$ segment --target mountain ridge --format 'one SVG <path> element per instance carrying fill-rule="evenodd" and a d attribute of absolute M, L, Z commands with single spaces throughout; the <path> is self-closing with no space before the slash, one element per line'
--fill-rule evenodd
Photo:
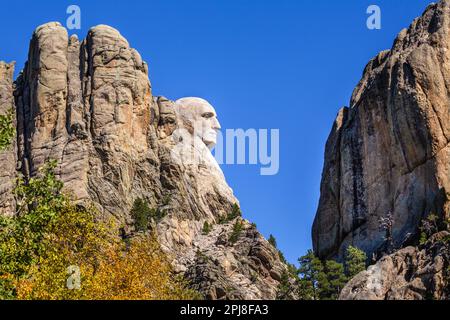
<path fill-rule="evenodd" d="M 38 27 L 32 35 L 27 63 L 13 85 L 12 73 L 0 73 L 1 110 L 14 106 L 16 115 L 16 139 L 8 150 L 0 152 L 0 162 L 5 169 L 0 178 L 0 203 L 7 201 L 8 206 L 0 207 L 0 214 L 14 215 L 13 179 L 21 174 L 28 180 L 49 160 L 57 160 L 56 175 L 64 184 L 64 190 L 70 193 L 80 205 L 94 203 L 102 217 L 114 219 L 121 228 L 121 236 L 126 237 L 136 232 L 131 211 L 134 202 L 141 198 L 162 217 L 151 226 L 157 232 L 160 245 L 171 260 L 176 271 L 189 277 L 193 287 L 209 299 L 275 299 L 281 276 L 287 269 L 278 252 L 257 230 L 255 226 L 237 214 L 231 215 L 239 204 L 205 143 L 187 128 L 197 121 L 196 108 L 212 108 L 206 100 L 196 98 L 191 117 L 186 118 L 181 109 L 187 101 L 172 101 L 164 97 L 154 97 L 148 75 L 148 67 L 139 54 L 117 30 L 103 24 L 90 29 L 86 38 L 80 41 L 76 36 L 69 36 L 67 30 L 57 22 L 50 22 Z M 203 229 L 208 223 L 212 230 L 206 235 Z M 1 63 L 1 70 L 11 70 L 8 64 Z"/>

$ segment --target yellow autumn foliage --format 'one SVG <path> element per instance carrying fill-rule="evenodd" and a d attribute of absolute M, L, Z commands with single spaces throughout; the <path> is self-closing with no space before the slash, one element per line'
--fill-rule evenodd
<path fill-rule="evenodd" d="M 30 271 L 28 277 L 17 282 L 17 295 L 19 299 L 43 299 L 47 300 L 64 299 L 109 300 L 183 300 L 198 299 L 199 295 L 191 290 L 187 289 L 187 283 L 173 274 L 171 266 L 161 249 L 154 235 L 143 235 L 133 239 L 127 244 L 120 242 L 105 244 L 95 258 L 84 254 L 72 256 L 73 261 L 63 254 L 55 253 L 44 259 Z M 67 272 L 68 266 L 77 266 L 80 271 L 80 289 L 69 289 L 67 285 L 70 276 Z"/>
<path fill-rule="evenodd" d="M 31 180 L 26 184 L 20 180 L 16 191 L 19 202 L 19 215 L 14 218 L 0 217 L 0 299 L 47 300 L 91 299 L 100 300 L 112 299 L 131 300 L 139 299 L 158 300 L 183 300 L 200 298 L 197 293 L 189 289 L 187 283 L 175 275 L 154 234 L 141 233 L 125 241 L 120 238 L 117 226 L 108 221 L 98 219 L 99 215 L 94 207 L 77 205 L 61 192 L 62 186 L 53 173 L 54 164 L 44 168 L 41 176 Z"/>

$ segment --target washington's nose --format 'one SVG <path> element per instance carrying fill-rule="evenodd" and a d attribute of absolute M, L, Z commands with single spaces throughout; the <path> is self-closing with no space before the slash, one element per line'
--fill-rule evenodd
<path fill-rule="evenodd" d="M 221 126 L 217 118 L 214 118 L 213 123 L 213 129 L 217 130 L 221 130 Z"/>

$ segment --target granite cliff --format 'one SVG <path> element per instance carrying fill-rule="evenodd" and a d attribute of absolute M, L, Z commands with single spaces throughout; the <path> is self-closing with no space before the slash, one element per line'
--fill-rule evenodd
<path fill-rule="evenodd" d="M 101 25 L 91 28 L 85 40 L 80 40 L 75 36 L 69 37 L 67 30 L 58 23 L 52 22 L 38 27 L 32 35 L 27 64 L 13 83 L 13 64 L 0 63 L 0 114 L 12 108 L 15 112 L 16 141 L 7 149 L 0 152 L 0 215 L 14 215 L 15 202 L 13 195 L 14 179 L 20 174 L 27 178 L 33 177 L 47 160 L 52 159 L 58 162 L 56 173 L 64 183 L 64 188 L 80 203 L 94 203 L 102 216 L 112 218 L 122 226 L 122 236 L 127 237 L 135 232 L 130 211 L 135 200 L 142 197 L 154 209 L 164 213 L 162 221 L 154 222 L 152 228 L 157 231 L 160 244 L 171 260 L 177 272 L 184 274 L 207 299 L 274 299 L 281 276 L 286 267 L 275 248 L 264 239 L 254 225 L 239 216 L 226 219 L 238 204 L 219 167 L 210 152 L 211 142 L 191 129 L 197 120 L 207 124 L 211 121 L 212 134 L 220 128 L 213 108 L 208 102 L 198 98 L 189 98 L 173 101 L 166 98 L 153 96 L 148 74 L 148 67 L 139 54 L 118 31 L 109 26 Z M 236 222 L 240 223 L 240 231 L 236 239 L 229 241 Z M 205 222 L 212 226 L 208 234 L 202 231 Z"/>
<path fill-rule="evenodd" d="M 333 258 L 342 259 L 348 245 L 357 246 L 376 259 L 390 250 L 385 231 L 380 226 L 380 220 L 392 217 L 392 248 L 400 248 L 417 242 L 421 221 L 431 213 L 438 215 L 441 219 L 448 218 L 450 206 L 450 9 L 450 1 L 446 0 L 429 6 L 421 17 L 416 19 L 409 28 L 401 31 L 395 40 L 391 50 L 383 51 L 370 61 L 366 67 L 362 78 L 353 93 L 349 108 L 340 109 L 326 145 L 325 160 L 322 178 L 320 202 L 312 230 L 314 250 L 322 258 Z"/>
<path fill-rule="evenodd" d="M 362 249 L 369 257 L 370 267 L 349 281 L 340 294 L 340 299 L 346 300 L 359 299 L 366 300 L 449 299 L 450 279 L 449 219 L 450 214 L 450 0 L 443 0 L 429 5 L 421 17 L 415 19 L 408 29 L 401 30 L 391 49 L 380 53 L 367 64 L 361 80 L 354 91 L 348 108 L 344 108 L 339 111 L 326 145 L 320 200 L 312 232 L 315 253 L 322 259 L 344 260 L 346 249 L 351 245 Z"/>

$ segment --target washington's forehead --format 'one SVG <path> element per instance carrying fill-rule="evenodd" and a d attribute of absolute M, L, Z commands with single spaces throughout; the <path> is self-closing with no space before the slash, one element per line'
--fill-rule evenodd
<path fill-rule="evenodd" d="M 215 110 L 212 105 L 208 104 L 203 104 L 198 106 L 198 110 L 203 113 L 208 112 L 214 113 L 215 115 Z"/>
<path fill-rule="evenodd" d="M 185 97 L 187 98 L 182 98 L 176 101 L 176 105 L 177 104 L 181 106 L 185 109 L 189 109 L 193 112 L 200 112 L 202 113 L 206 112 L 210 112 L 215 113 L 215 110 L 213 106 L 207 101 L 205 99 L 193 97 Z"/>

